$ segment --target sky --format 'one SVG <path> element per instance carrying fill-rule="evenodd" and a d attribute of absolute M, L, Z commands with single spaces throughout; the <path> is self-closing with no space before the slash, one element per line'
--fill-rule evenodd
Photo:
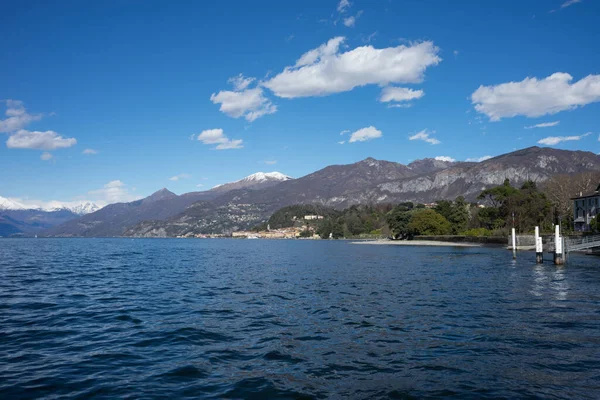
<path fill-rule="evenodd" d="M 134 200 L 165 187 L 178 194 L 206 189 L 261 171 L 278 171 L 297 178 L 332 164 L 348 164 L 370 157 L 403 163 L 426 157 L 475 161 L 534 145 L 600 153 L 600 0 L 456 0 L 311 0 L 288 2 L 270 0 L 242 1 L 55 1 L 0 2 L 0 141 L 0 196 L 27 202 L 91 200 L 100 204 Z"/>

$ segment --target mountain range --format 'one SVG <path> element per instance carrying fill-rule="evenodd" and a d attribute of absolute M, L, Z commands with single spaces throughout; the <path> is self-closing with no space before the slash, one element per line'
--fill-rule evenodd
<path fill-rule="evenodd" d="M 65 222 L 96 211 L 101 208 L 92 202 L 75 202 L 64 204 L 57 202 L 52 202 L 44 206 L 28 206 L 17 201 L 0 196 L 0 236 L 8 236 L 18 234 L 35 234 Z"/>
<path fill-rule="evenodd" d="M 296 180 L 279 173 L 258 173 L 238 181 L 216 187 L 208 191 L 187 193 L 178 196 L 164 188 L 146 198 L 134 202 L 114 204 L 46 230 L 44 234 L 50 236 L 129 236 L 158 237 L 227 232 L 248 228 L 266 220 L 276 209 L 293 204 L 318 204 L 340 209 L 354 204 L 389 203 L 408 201 L 427 203 L 442 199 L 453 199 L 461 195 L 472 202 L 483 189 L 502 184 L 507 177 L 515 186 L 529 180 L 541 182 L 556 174 L 571 174 L 588 171 L 600 171 L 600 156 L 590 152 L 531 147 L 478 162 L 455 162 L 432 159 L 417 160 L 407 165 L 370 158 L 348 165 L 332 165 Z"/>

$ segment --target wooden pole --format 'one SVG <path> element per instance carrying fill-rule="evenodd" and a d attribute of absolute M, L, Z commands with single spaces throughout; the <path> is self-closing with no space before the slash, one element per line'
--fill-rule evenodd
<path fill-rule="evenodd" d="M 516 249 L 517 251 L 516 244 L 516 233 L 515 228 L 512 228 L 512 243 L 513 255 L 513 259 L 516 259 Z"/>
<path fill-rule="evenodd" d="M 543 262 L 543 246 L 542 239 L 539 234 L 539 228 L 537 225 L 535 228 L 535 236 L 536 256 L 536 263 L 538 264 L 542 264 Z"/>
<path fill-rule="evenodd" d="M 555 242 L 554 263 L 556 265 L 562 265 L 564 264 L 563 253 L 563 243 L 562 239 L 560 235 L 560 226 L 556 224 L 555 229 Z"/>

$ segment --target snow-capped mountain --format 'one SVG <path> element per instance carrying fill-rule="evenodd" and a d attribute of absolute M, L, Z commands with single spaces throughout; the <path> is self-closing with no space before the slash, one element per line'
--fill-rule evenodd
<path fill-rule="evenodd" d="M 74 213 L 78 215 L 85 215 L 96 211 L 100 209 L 101 207 L 92 202 L 86 201 L 87 202 L 64 203 L 56 202 L 52 202 L 44 207 L 40 207 L 39 209 L 45 211 L 50 212 L 66 210 Z"/>
<path fill-rule="evenodd" d="M 0 196 L 0 210 L 26 210 L 27 208 L 26 206 L 13 200 Z"/>
<path fill-rule="evenodd" d="M 0 211 L 28 210 L 50 212 L 62 211 L 66 210 L 78 215 L 84 215 L 98 210 L 102 207 L 100 207 L 94 203 L 88 201 L 76 202 L 65 202 L 65 203 L 54 201 L 41 205 L 26 205 L 14 200 L 0 196 Z"/>
<path fill-rule="evenodd" d="M 261 172 L 257 172 L 242 179 L 234 182 L 218 185 L 210 190 L 222 192 L 238 189 L 260 189 L 276 185 L 276 184 L 293 179 L 293 178 L 279 172 L 271 172 L 267 173 Z"/>

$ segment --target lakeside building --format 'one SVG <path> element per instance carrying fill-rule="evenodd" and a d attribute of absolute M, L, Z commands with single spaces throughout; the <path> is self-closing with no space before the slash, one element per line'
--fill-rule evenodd
<path fill-rule="evenodd" d="M 320 220 L 324 219 L 324 217 L 320 215 L 305 215 L 304 218 L 304 220 Z"/>
<path fill-rule="evenodd" d="M 573 202 L 574 222 L 574 229 L 577 231 L 589 231 L 591 220 L 599 214 L 600 204 L 600 184 L 594 192 L 588 193 L 587 194 L 581 193 L 578 197 L 570 198 Z"/>
<path fill-rule="evenodd" d="M 290 228 L 284 228 L 275 230 L 261 231 L 240 231 L 232 232 L 232 238 L 251 238 L 274 239 L 290 239 L 299 237 L 302 231 L 302 228 L 296 227 L 292 227 Z"/>

